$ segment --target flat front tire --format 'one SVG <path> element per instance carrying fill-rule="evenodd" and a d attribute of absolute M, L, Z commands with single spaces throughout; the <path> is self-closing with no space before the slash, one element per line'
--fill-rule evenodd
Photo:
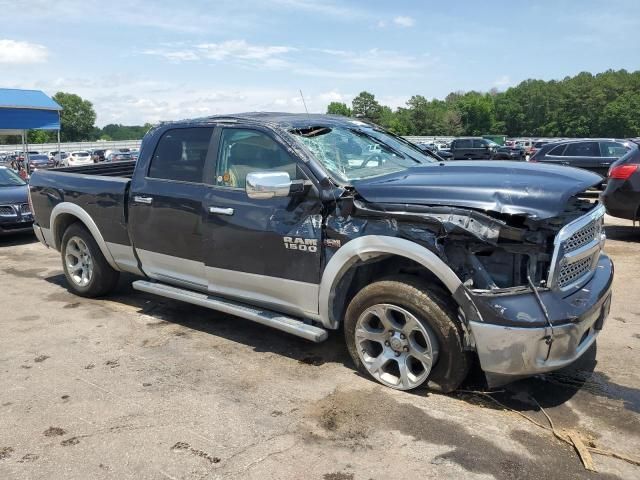
<path fill-rule="evenodd" d="M 68 227 L 63 236 L 61 252 L 63 268 L 70 290 L 77 295 L 90 298 L 106 295 L 114 289 L 119 279 L 119 272 L 115 270 L 109 265 L 92 235 L 84 226 L 78 223 L 74 223 Z"/>
<path fill-rule="evenodd" d="M 425 386 L 435 391 L 448 392 L 455 390 L 466 377 L 471 363 L 470 353 L 464 350 L 462 333 L 458 321 L 455 307 L 441 290 L 414 276 L 398 276 L 370 284 L 357 293 L 348 306 L 344 321 L 345 340 L 350 354 L 359 371 L 385 385 L 398 390 L 410 390 Z"/>

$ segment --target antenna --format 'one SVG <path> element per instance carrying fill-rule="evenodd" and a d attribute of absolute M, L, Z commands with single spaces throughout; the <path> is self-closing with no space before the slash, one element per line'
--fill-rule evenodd
<path fill-rule="evenodd" d="M 299 91 L 307 116 L 309 116 L 309 120 L 310 118 L 310 117 L 306 104 L 301 88 Z"/>

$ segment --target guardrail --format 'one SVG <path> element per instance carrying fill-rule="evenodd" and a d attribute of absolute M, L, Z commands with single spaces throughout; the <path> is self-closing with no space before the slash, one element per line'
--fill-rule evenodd
<path fill-rule="evenodd" d="M 60 149 L 65 152 L 78 151 L 93 149 L 105 149 L 134 148 L 139 148 L 142 140 L 125 140 L 121 141 L 107 141 L 85 142 L 60 142 Z M 29 151 L 47 152 L 58 150 L 58 143 L 33 144 L 29 143 Z M 0 152 L 7 152 L 22 151 L 22 144 L 15 144 L 13 145 L 0 145 Z"/>
<path fill-rule="evenodd" d="M 59 144 L 62 150 L 67 152 L 79 150 L 100 149 L 140 148 L 141 140 L 123 140 L 121 141 L 106 141 L 84 142 L 69 142 Z M 423 143 L 444 142 L 449 143 L 456 137 L 452 136 L 404 136 L 404 138 L 413 143 Z M 29 150 L 41 152 L 57 151 L 58 147 L 58 143 L 47 143 L 45 144 L 29 144 Z M 22 145 L 0 145 L 0 153 L 18 151 L 22 151 Z M 559 138 L 547 138 L 547 139 L 535 137 L 535 140 L 561 140 Z M 515 140 L 534 140 L 533 138 L 522 137 Z"/>

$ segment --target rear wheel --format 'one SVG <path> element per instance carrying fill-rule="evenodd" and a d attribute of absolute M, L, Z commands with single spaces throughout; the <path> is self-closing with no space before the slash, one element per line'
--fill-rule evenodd
<path fill-rule="evenodd" d="M 459 327 L 455 308 L 441 291 L 415 277 L 399 276 L 368 285 L 354 297 L 347 309 L 344 326 L 345 338 L 350 355 L 360 371 L 385 385 L 398 390 L 411 390 L 425 385 L 432 389 L 447 392 L 455 390 L 467 375 L 471 361 L 470 354 L 463 349 L 462 335 Z"/>
<path fill-rule="evenodd" d="M 92 235 L 84 226 L 78 223 L 74 223 L 68 227 L 63 236 L 61 253 L 64 272 L 71 291 L 79 296 L 90 297 L 97 297 L 105 295 L 114 289 L 118 281 L 119 273 L 109 265 Z"/>

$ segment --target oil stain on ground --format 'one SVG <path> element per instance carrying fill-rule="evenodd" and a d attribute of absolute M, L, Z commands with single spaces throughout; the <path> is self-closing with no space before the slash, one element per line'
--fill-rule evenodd
<path fill-rule="evenodd" d="M 3 269 L 4 272 L 10 275 L 21 278 L 31 278 L 38 277 L 38 273 L 39 274 L 48 270 L 44 268 L 22 269 L 18 269 L 11 267 L 12 268 Z"/>
<path fill-rule="evenodd" d="M 43 432 L 43 435 L 48 437 L 59 436 L 65 435 L 67 432 L 63 429 L 59 427 L 49 427 L 48 429 Z"/>
<path fill-rule="evenodd" d="M 432 459 L 432 463 L 451 462 L 457 464 L 469 472 L 490 475 L 499 480 L 509 480 L 515 478 L 523 480 L 538 480 L 542 478 L 553 478 L 557 480 L 614 479 L 619 477 L 587 472 L 572 449 L 551 437 L 547 438 L 531 434 L 525 431 L 513 433 L 513 440 L 519 442 L 533 459 L 502 450 L 499 446 L 479 436 L 460 423 L 445 419 L 433 417 L 416 406 L 400 403 L 380 388 L 370 390 L 336 391 L 310 407 L 307 417 L 321 429 L 319 434 L 301 431 L 301 435 L 309 442 L 330 442 L 338 446 L 354 450 L 372 448 L 368 443 L 368 438 L 377 432 L 397 431 L 418 441 L 450 448 L 448 452 Z"/>

